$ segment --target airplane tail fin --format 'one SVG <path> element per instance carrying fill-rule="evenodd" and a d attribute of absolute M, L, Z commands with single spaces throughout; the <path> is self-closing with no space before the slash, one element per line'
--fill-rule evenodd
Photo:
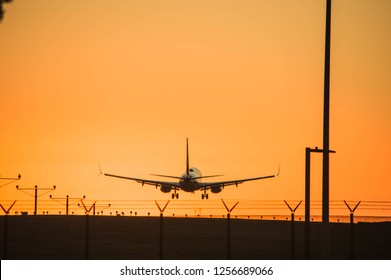
<path fill-rule="evenodd" d="M 189 168 L 190 170 L 189 163 L 189 157 L 188 142 L 188 138 L 186 138 L 186 174 L 188 177 L 190 173 Z"/>
<path fill-rule="evenodd" d="M 188 142 L 188 138 L 186 138 L 186 175 L 188 179 L 190 174 L 189 156 Z M 178 179 L 180 180 L 184 178 L 177 176 L 166 175 L 156 174 L 151 174 L 152 176 L 156 176 L 168 178 L 174 179 Z"/>

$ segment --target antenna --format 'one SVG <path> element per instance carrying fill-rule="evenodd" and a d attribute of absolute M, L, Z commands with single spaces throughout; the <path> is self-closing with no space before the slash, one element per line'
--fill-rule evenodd
<path fill-rule="evenodd" d="M 162 260 L 163 258 L 163 214 L 170 201 L 169 199 L 163 208 L 161 208 L 157 202 L 156 200 L 155 203 L 157 206 L 160 212 L 160 234 L 159 251 L 159 259 Z"/>
<path fill-rule="evenodd" d="M 39 197 L 52 191 L 56 189 L 56 186 L 54 186 L 51 188 L 39 188 L 36 186 L 33 188 L 20 188 L 17 184 L 16 189 L 21 191 L 25 193 L 30 196 L 33 196 L 34 198 L 34 215 L 37 215 L 37 211 L 38 197 Z M 26 192 L 26 190 L 34 190 L 34 195 L 30 194 L 31 193 Z M 38 191 L 40 190 L 43 190 L 47 192 L 45 192 L 40 195 L 38 195 Z"/>
<path fill-rule="evenodd" d="M 285 199 L 284 201 L 286 205 L 287 205 L 291 212 L 291 258 L 294 259 L 295 259 L 295 235 L 294 218 L 295 212 L 302 202 L 301 200 L 298 204 L 297 204 L 295 208 L 292 208 Z"/>
<path fill-rule="evenodd" d="M 233 206 L 234 207 L 228 208 L 228 207 L 224 201 L 225 200 L 221 199 L 227 211 L 227 259 L 229 260 L 231 257 L 231 232 L 230 219 L 230 215 L 234 208 L 238 205 L 239 201 Z"/>
<path fill-rule="evenodd" d="M 351 259 L 354 259 L 355 255 L 354 248 L 354 213 L 358 206 L 360 205 L 361 201 L 358 202 L 353 209 L 349 206 L 347 202 L 344 199 L 344 202 L 347 207 L 350 211 L 350 251 Z"/>

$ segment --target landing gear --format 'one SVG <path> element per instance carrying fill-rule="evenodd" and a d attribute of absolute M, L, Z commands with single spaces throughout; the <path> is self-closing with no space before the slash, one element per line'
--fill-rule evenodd
<path fill-rule="evenodd" d="M 208 193 L 207 195 L 206 190 L 204 194 L 202 194 L 202 199 L 205 199 L 203 198 L 208 199 Z"/>
<path fill-rule="evenodd" d="M 174 198 L 179 199 L 179 194 L 175 192 L 173 193 L 172 194 L 172 199 L 176 199 Z"/>

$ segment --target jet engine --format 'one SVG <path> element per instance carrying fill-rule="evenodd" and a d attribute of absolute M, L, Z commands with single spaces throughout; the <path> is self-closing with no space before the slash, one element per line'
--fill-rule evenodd
<path fill-rule="evenodd" d="M 214 193 L 220 193 L 222 191 L 222 187 L 218 186 L 213 186 L 215 187 L 211 187 L 211 192 Z"/>
<path fill-rule="evenodd" d="M 163 186 L 159 189 L 164 193 L 168 193 L 171 192 L 171 186 L 167 185 L 161 185 Z"/>

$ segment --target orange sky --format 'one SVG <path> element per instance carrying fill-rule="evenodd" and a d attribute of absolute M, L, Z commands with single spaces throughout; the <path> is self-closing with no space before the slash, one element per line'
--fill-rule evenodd
<path fill-rule="evenodd" d="M 148 186 L 142 187 L 134 182 L 99 176 L 98 160 L 104 171 L 127 176 L 151 178 L 150 173 L 179 175 L 185 170 L 185 139 L 189 136 L 191 165 L 198 167 L 205 174 L 225 174 L 225 180 L 273 174 L 281 161 L 281 176 L 277 179 L 246 183 L 237 188 L 226 188 L 222 193 L 209 195 L 214 199 L 240 200 L 253 199 L 278 200 L 304 200 L 304 163 L 305 147 L 322 147 L 325 1 L 228 1 L 125 1 L 77 0 L 61 2 L 45 0 L 28 1 L 16 0 L 11 4 L 5 5 L 6 13 L 0 28 L 0 69 L 1 85 L 0 98 L 1 145 L 0 176 L 7 177 L 22 173 L 22 180 L 0 188 L 0 201 L 33 199 L 15 189 L 16 184 L 25 187 L 58 187 L 52 195 L 58 197 L 86 195 L 89 200 L 116 200 L 121 199 L 152 200 L 168 200 L 170 196 Z M 386 0 L 334 0 L 333 4 L 331 60 L 331 130 L 330 147 L 338 152 L 330 160 L 330 200 L 390 201 L 391 131 L 391 17 L 391 2 Z M 321 200 L 321 155 L 313 155 L 312 194 L 313 200 Z M 181 199 L 200 199 L 201 193 L 191 194 L 181 192 Z"/>

